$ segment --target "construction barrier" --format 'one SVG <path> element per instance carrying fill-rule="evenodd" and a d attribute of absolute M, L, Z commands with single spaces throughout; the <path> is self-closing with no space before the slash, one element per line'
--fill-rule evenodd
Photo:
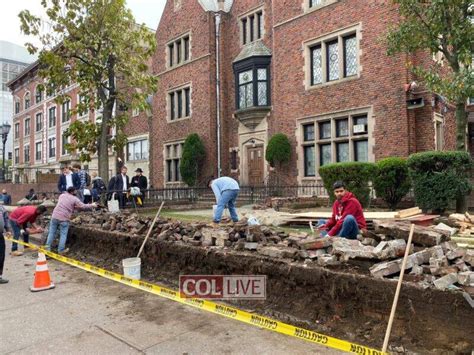
<path fill-rule="evenodd" d="M 381 351 L 343 340 L 281 322 L 276 320 L 259 315 L 247 312 L 233 307 L 203 299 L 193 298 L 181 298 L 179 292 L 165 287 L 139 280 L 132 279 L 122 275 L 79 261 L 51 252 L 43 248 L 30 243 L 26 243 L 22 241 L 16 241 L 17 243 L 37 250 L 56 260 L 92 273 L 117 282 L 184 304 L 216 314 L 262 328 L 339 350 L 352 353 L 372 355 L 379 355 L 386 354 Z M 5 240 L 14 241 L 13 238 L 5 236 Z"/>

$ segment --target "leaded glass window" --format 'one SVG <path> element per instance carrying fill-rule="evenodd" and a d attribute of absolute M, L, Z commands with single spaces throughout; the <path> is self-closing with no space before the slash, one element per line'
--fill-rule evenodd
<path fill-rule="evenodd" d="M 336 121 L 336 136 L 339 137 L 345 137 L 349 135 L 348 123 L 348 119 L 340 119 Z"/>
<path fill-rule="evenodd" d="M 357 73 L 357 48 L 356 35 L 354 34 L 344 38 L 344 76 L 346 77 L 358 74 Z"/>
<path fill-rule="evenodd" d="M 253 106 L 253 70 L 249 70 L 244 72 L 239 73 L 239 108 L 245 108 Z"/>
<path fill-rule="evenodd" d="M 320 5 L 322 4 L 322 0 L 309 0 L 309 6 L 310 8 L 316 6 Z"/>
<path fill-rule="evenodd" d="M 366 140 L 362 140 L 358 141 L 354 141 L 354 155 L 355 161 L 366 162 L 368 161 L 368 141 Z"/>
<path fill-rule="evenodd" d="M 265 69 L 257 69 L 258 87 L 258 105 L 261 106 L 266 106 L 267 104 L 267 69 L 263 68 Z"/>
<path fill-rule="evenodd" d="M 315 149 L 314 145 L 310 146 L 305 146 L 304 149 L 304 176 L 308 177 L 311 176 L 315 176 Z"/>
<path fill-rule="evenodd" d="M 339 63 L 338 42 L 336 41 L 328 43 L 327 44 L 327 57 L 328 77 L 327 81 L 331 81 L 339 79 Z"/>
<path fill-rule="evenodd" d="M 319 135 L 320 139 L 330 139 L 331 137 L 331 122 L 329 121 L 327 122 L 323 122 L 319 123 Z"/>
<path fill-rule="evenodd" d="M 313 85 L 322 83 L 322 60 L 321 53 L 322 53 L 320 45 L 316 46 L 311 49 L 311 84 Z"/>
<path fill-rule="evenodd" d="M 322 166 L 331 163 L 332 158 L 331 157 L 331 144 L 323 144 L 325 145 L 320 145 L 320 166 Z"/>
<path fill-rule="evenodd" d="M 308 125 L 304 125 L 303 128 L 304 141 L 314 141 L 315 137 L 314 132 L 314 124 L 306 124 Z"/>
<path fill-rule="evenodd" d="M 349 152 L 349 144 L 348 142 L 345 142 L 341 143 L 337 143 L 336 148 L 336 153 L 337 162 L 346 162 L 350 161 Z"/>

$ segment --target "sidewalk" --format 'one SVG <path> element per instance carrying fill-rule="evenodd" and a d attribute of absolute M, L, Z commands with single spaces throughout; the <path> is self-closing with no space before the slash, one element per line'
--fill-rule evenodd
<path fill-rule="evenodd" d="M 339 352 L 314 344 L 261 329 L 182 305 L 96 276 L 50 259 L 48 265 L 56 289 L 35 293 L 29 291 L 35 269 L 36 253 L 28 253 L 20 257 L 11 257 L 7 255 L 4 276 L 11 282 L 0 286 L 0 354 L 7 354 L 232 354 L 338 354 Z M 11 249 L 7 241 L 7 252 Z"/>

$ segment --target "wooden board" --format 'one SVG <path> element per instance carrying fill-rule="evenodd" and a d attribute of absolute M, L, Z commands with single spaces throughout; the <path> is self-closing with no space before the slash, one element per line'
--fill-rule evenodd
<path fill-rule="evenodd" d="M 326 212 L 311 212 L 291 214 L 287 217 L 301 218 L 312 219 L 326 218 L 330 218 L 332 214 L 333 213 L 328 211 Z M 395 218 L 395 216 L 396 212 L 364 212 L 364 215 L 366 219 L 391 219 Z"/>
<path fill-rule="evenodd" d="M 398 211 L 395 215 L 395 218 L 404 218 L 420 214 L 422 213 L 422 210 L 418 207 L 415 207 L 411 208 Z"/>

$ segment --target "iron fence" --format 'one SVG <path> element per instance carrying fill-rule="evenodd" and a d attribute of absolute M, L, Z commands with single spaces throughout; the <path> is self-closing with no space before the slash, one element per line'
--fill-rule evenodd
<path fill-rule="evenodd" d="M 271 197 L 280 197 L 284 198 L 295 197 L 328 197 L 327 192 L 322 184 L 316 184 L 312 185 L 295 185 L 273 186 L 241 186 L 238 200 L 242 203 L 261 203 Z M 143 191 L 143 200 L 145 205 L 152 205 L 160 203 L 162 201 L 169 201 L 181 203 L 185 203 L 212 202 L 216 200 L 211 188 L 199 187 L 191 188 L 181 187 L 174 188 L 150 189 Z M 40 198 L 56 199 L 61 193 L 57 191 L 37 192 Z M 122 193 L 124 191 L 110 190 L 103 193 L 100 198 L 101 201 L 105 201 L 114 193 Z"/>

